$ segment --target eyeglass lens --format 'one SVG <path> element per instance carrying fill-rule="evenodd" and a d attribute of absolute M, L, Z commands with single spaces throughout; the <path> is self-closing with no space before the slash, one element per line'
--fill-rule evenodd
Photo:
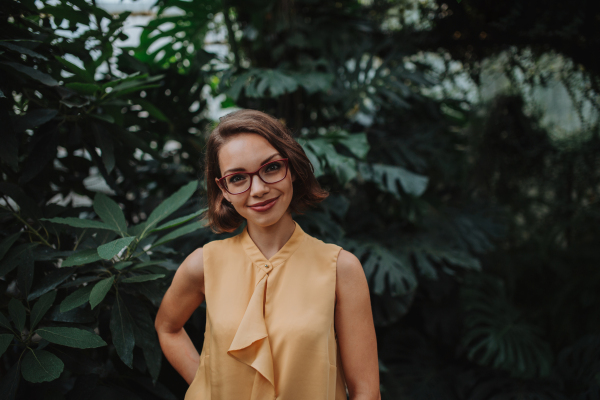
<path fill-rule="evenodd" d="M 275 183 L 282 180 L 286 176 L 287 166 L 284 161 L 274 161 L 263 166 L 259 171 L 259 175 L 262 180 L 267 183 Z M 246 173 L 238 173 L 227 177 L 224 179 L 227 189 L 233 194 L 240 193 L 248 189 L 251 183 L 250 175 Z"/>

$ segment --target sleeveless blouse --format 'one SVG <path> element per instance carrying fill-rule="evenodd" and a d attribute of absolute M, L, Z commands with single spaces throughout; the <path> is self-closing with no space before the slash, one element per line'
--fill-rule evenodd
<path fill-rule="evenodd" d="M 273 257 L 267 260 L 250 237 L 246 226 L 241 234 L 227 239 L 213 241 L 203 246 L 206 311 L 207 319 L 199 366 L 185 396 L 185 400 L 347 400 L 346 387 L 334 325 L 334 314 L 337 260 L 341 247 L 326 243 L 307 234 L 295 222 L 295 229 L 290 239 Z"/>

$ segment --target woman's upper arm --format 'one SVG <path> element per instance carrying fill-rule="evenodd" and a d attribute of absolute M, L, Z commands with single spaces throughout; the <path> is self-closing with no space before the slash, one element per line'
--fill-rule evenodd
<path fill-rule="evenodd" d="M 180 330 L 196 309 L 204 300 L 204 279 L 203 248 L 198 248 L 187 257 L 182 263 L 177 270 L 172 281 L 171 285 L 164 295 L 155 320 L 155 327 L 157 331 L 176 332 Z"/>
<path fill-rule="evenodd" d="M 337 268 L 335 325 L 346 382 L 351 396 L 361 395 L 365 398 L 379 399 L 379 368 L 376 339 L 367 280 L 360 261 L 350 252 L 342 250 L 338 257 Z"/>

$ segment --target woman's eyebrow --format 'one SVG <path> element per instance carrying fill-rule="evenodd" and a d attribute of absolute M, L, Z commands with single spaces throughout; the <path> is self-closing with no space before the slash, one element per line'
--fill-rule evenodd
<path fill-rule="evenodd" d="M 231 172 L 245 171 L 245 168 L 231 168 L 233 169 L 229 169 L 224 172 L 223 175 L 224 176 Z M 260 163 L 261 167 L 263 165 L 275 157 L 280 155 L 279 153 L 275 153 L 264 160 Z"/>

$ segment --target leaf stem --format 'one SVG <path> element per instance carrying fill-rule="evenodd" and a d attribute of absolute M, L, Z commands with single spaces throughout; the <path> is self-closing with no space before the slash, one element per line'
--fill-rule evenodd
<path fill-rule="evenodd" d="M 35 234 L 42 242 L 44 244 L 49 247 L 54 248 L 49 242 L 41 236 L 39 232 L 32 227 L 27 221 L 23 219 L 20 215 L 9 208 L 3 205 L 0 205 L 0 209 L 1 208 L 5 209 L 12 213 L 15 217 L 29 228 L 30 232 L 31 233 Z"/>

